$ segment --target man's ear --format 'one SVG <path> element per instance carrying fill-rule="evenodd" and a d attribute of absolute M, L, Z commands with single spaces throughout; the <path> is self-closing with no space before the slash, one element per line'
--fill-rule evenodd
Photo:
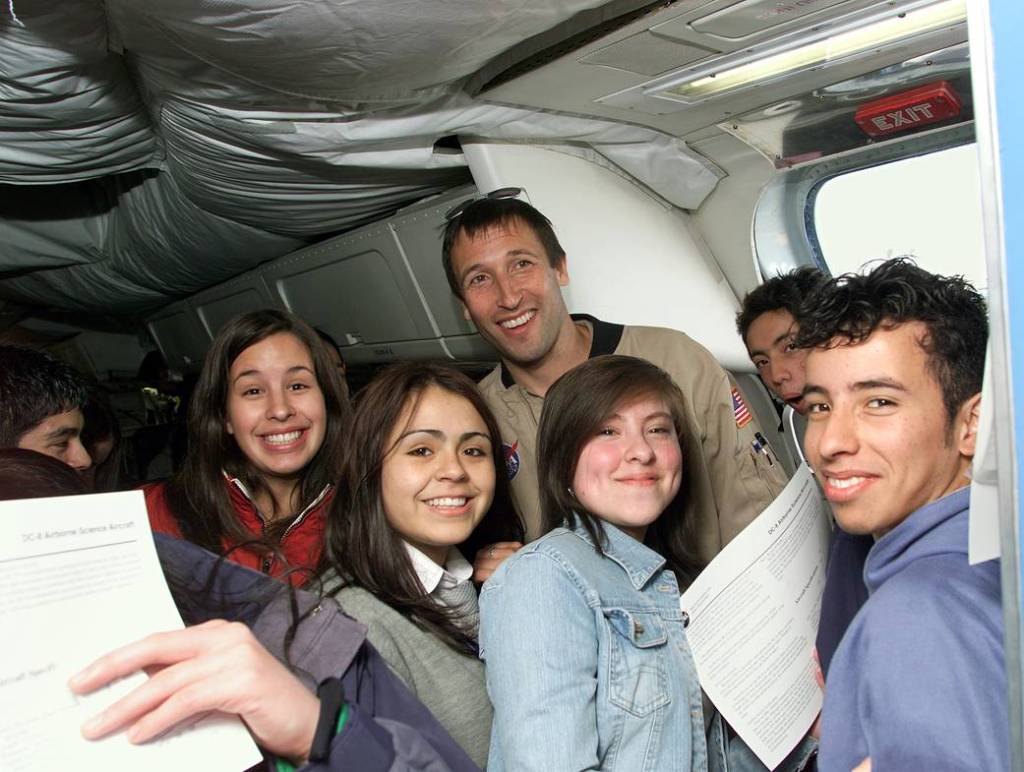
<path fill-rule="evenodd" d="M 954 438 L 960 454 L 967 458 L 973 458 L 976 451 L 976 444 L 980 418 L 981 393 L 979 392 L 964 402 L 958 411 Z"/>
<path fill-rule="evenodd" d="M 559 286 L 564 287 L 569 285 L 569 276 L 567 268 L 567 257 L 563 254 L 554 267 L 558 281 Z"/>
<path fill-rule="evenodd" d="M 459 304 L 462 310 L 462 314 L 465 320 L 472 323 L 472 318 L 468 309 L 468 308 L 464 302 L 460 300 Z"/>

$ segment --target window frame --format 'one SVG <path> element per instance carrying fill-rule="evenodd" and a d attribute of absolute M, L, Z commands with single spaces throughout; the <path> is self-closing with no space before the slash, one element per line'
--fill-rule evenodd
<path fill-rule="evenodd" d="M 815 203 L 818 193 L 826 182 L 836 177 L 875 166 L 936 152 L 974 142 L 975 134 L 973 121 L 952 127 L 945 127 L 906 138 L 873 145 L 786 170 L 772 178 L 762 192 L 754 211 L 752 240 L 757 266 L 762 277 L 775 275 L 802 265 L 812 265 L 829 274 L 829 267 L 818 240 L 814 218 Z"/>

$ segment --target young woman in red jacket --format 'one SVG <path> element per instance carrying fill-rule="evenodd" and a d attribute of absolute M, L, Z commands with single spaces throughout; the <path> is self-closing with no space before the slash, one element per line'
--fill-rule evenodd
<path fill-rule="evenodd" d="M 295 586 L 304 583 L 321 556 L 326 510 L 339 472 L 342 444 L 350 426 L 350 409 L 337 371 L 315 332 L 297 317 L 274 308 L 245 313 L 231 320 L 218 333 L 206 357 L 189 409 L 188 422 L 189 449 L 182 469 L 166 482 L 144 487 L 153 530 L 182 537 L 237 562 L 275 576 L 285 574 Z"/>

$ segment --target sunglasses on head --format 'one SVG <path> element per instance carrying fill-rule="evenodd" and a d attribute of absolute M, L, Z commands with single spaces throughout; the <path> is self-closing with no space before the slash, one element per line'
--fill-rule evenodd
<path fill-rule="evenodd" d="M 484 195 L 471 197 L 459 203 L 446 212 L 444 221 L 449 222 L 461 216 L 468 207 L 477 201 L 485 199 L 497 200 L 511 198 L 515 198 L 522 193 L 522 188 L 516 187 L 500 188 Z"/>

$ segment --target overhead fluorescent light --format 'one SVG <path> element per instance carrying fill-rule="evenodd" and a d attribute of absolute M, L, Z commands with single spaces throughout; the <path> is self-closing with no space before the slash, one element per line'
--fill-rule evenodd
<path fill-rule="evenodd" d="M 937 3 L 915 7 L 909 10 L 892 9 L 884 18 L 840 31 L 812 42 L 783 49 L 776 49 L 754 59 L 742 61 L 733 65 L 718 63 L 719 69 L 705 68 L 647 90 L 647 94 L 685 102 L 692 102 L 759 84 L 801 71 L 851 58 L 924 34 L 966 21 L 966 0 L 944 0 Z"/>

